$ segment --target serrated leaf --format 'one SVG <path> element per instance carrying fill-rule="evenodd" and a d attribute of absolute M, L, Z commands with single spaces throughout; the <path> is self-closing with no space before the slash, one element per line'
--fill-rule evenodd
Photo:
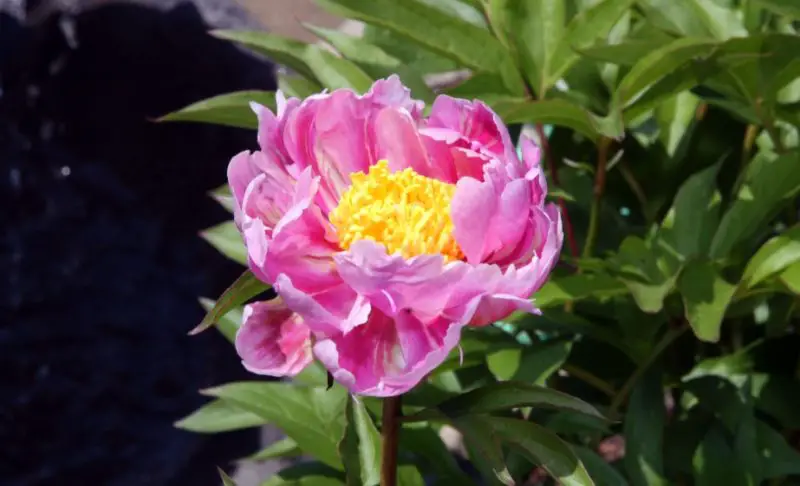
<path fill-rule="evenodd" d="M 698 339 L 709 342 L 718 342 L 720 334 L 720 328 L 727 308 L 737 288 L 725 281 L 710 262 L 697 262 L 689 263 L 681 273 L 678 282 L 678 287 L 683 297 L 686 317 Z"/>
<path fill-rule="evenodd" d="M 632 486 L 664 486 L 668 484 L 663 477 L 663 460 L 662 441 L 666 418 L 664 403 L 664 395 L 661 382 L 661 372 L 656 368 L 652 368 L 641 378 L 633 390 L 628 405 L 624 426 L 624 433 L 626 440 L 626 453 L 624 459 L 624 465 Z"/>
<path fill-rule="evenodd" d="M 493 383 L 462 394 L 444 401 L 433 408 L 427 409 L 406 417 L 405 421 L 416 421 L 440 418 L 444 416 L 449 417 L 478 414 L 521 407 L 534 407 L 561 410 L 568 410 L 600 418 L 604 418 L 593 406 L 579 399 L 552 389 L 536 385 L 511 381 Z"/>
<path fill-rule="evenodd" d="M 275 106 L 275 92 L 251 90 L 230 93 L 217 96 L 194 103 L 179 110 L 163 116 L 156 121 L 162 122 L 169 121 L 179 121 L 198 122 L 229 126 L 239 128 L 256 129 L 258 125 L 257 118 L 250 107 L 250 102 L 256 102 L 274 110 Z"/>
<path fill-rule="evenodd" d="M 180 429 L 198 433 L 216 433 L 256 427 L 267 423 L 264 419 L 231 403 L 221 400 L 213 400 L 182 419 L 175 422 L 174 426 Z"/>
<path fill-rule="evenodd" d="M 561 99 L 534 101 L 523 99 L 506 99 L 497 100 L 491 103 L 492 108 L 496 111 L 507 124 L 522 123 L 533 123 L 550 124 L 569 128 L 583 135 L 591 140 L 595 141 L 601 136 L 606 136 L 610 138 L 619 138 L 622 133 L 622 128 L 616 124 L 613 117 L 602 118 L 571 102 Z"/>
<path fill-rule="evenodd" d="M 751 287 L 780 272 L 796 262 L 800 261 L 800 226 L 794 226 L 784 233 L 772 238 L 765 243 L 761 247 L 749 261 L 741 280 Z"/>
<path fill-rule="evenodd" d="M 268 290 L 269 286 L 257 279 L 250 270 L 246 270 L 234 283 L 229 286 L 217 300 L 213 308 L 207 312 L 201 323 L 189 332 L 190 335 L 195 335 L 207 329 L 217 323 L 221 317 L 228 313 L 233 308 L 240 306 L 250 299 Z"/>
<path fill-rule="evenodd" d="M 207 229 L 201 232 L 200 236 L 226 257 L 234 261 L 243 265 L 247 265 L 248 260 L 248 256 L 241 233 L 233 221 L 228 221 Z"/>
<path fill-rule="evenodd" d="M 461 65 L 475 70 L 503 74 L 506 82 L 514 93 L 522 93 L 525 89 L 513 65 L 513 61 L 500 43 L 486 30 L 417 0 L 405 0 L 401 2 L 393 0 L 318 0 L 318 2 L 333 12 L 344 16 L 388 29 L 399 35 L 420 45 L 431 51 L 456 61 Z"/>
<path fill-rule="evenodd" d="M 369 486 L 378 485 L 380 481 L 381 457 L 381 437 L 363 403 L 355 397 L 351 396 L 347 402 L 346 411 L 346 425 L 344 434 L 338 447 L 339 453 L 346 472 L 348 486 Z"/>
<path fill-rule="evenodd" d="M 800 173 L 797 169 L 800 164 L 800 152 L 791 152 L 775 158 L 763 153 L 750 162 L 742 184 L 735 199 L 724 214 L 712 242 L 710 253 L 712 258 L 721 258 L 727 256 L 732 250 L 758 233 L 781 208 L 783 204 L 800 191 Z"/>
<path fill-rule="evenodd" d="M 238 43 L 266 56 L 278 63 L 289 67 L 309 79 L 314 79 L 314 74 L 306 62 L 305 55 L 308 44 L 296 40 L 275 35 L 264 32 L 253 31 L 213 30 L 210 35 Z"/>
<path fill-rule="evenodd" d="M 561 484 L 567 486 L 591 486 L 595 484 L 590 477 L 584 466 L 569 446 L 556 435 L 543 427 L 523 420 L 494 417 L 489 417 L 485 419 L 490 425 L 498 437 L 504 442 L 511 444 L 532 462 L 539 465 L 543 468 Z"/>
<path fill-rule="evenodd" d="M 580 58 L 578 51 L 593 44 L 598 39 L 605 38 L 624 13 L 633 5 L 635 0 L 603 0 L 580 12 L 568 23 L 563 35 L 554 49 L 545 84 L 547 90 L 566 73 Z"/>
<path fill-rule="evenodd" d="M 204 390 L 204 394 L 219 398 L 247 410 L 279 428 L 289 437 L 293 439 L 303 451 L 334 468 L 341 469 L 342 465 L 337 452 L 338 441 L 343 435 L 345 427 L 344 416 L 347 394 L 343 388 L 337 386 L 332 389 L 299 387 L 288 383 L 238 382 Z"/>

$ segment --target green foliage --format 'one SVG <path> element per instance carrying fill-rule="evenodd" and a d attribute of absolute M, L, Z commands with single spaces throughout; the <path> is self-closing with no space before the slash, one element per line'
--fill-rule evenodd
<path fill-rule="evenodd" d="M 544 471 L 562 484 L 637 485 L 799 484 L 800 474 L 797 433 L 800 428 L 800 336 L 795 302 L 800 294 L 800 230 L 798 225 L 800 94 L 800 2 L 786 0 L 318 0 L 333 12 L 367 24 L 362 38 L 308 26 L 334 50 L 258 32 L 216 31 L 213 35 L 242 44 L 292 69 L 279 77 L 279 87 L 287 96 L 304 97 L 326 88 L 365 91 L 373 80 L 396 72 L 417 98 L 430 102 L 439 93 L 486 100 L 508 124 L 523 125 L 526 133 L 547 134 L 545 153 L 551 200 L 559 200 L 569 216 L 561 265 L 534 298 L 541 316 L 515 315 L 496 325 L 464 332 L 461 349 L 404 399 L 399 477 L 400 485 L 443 484 L 523 484 L 534 470 Z M 292 466 L 268 481 L 268 485 L 378 484 L 380 411 L 375 400 L 350 398 L 338 385 L 326 391 L 326 373 L 316 364 L 288 383 L 234 383 L 204 391 L 215 399 L 175 425 L 204 434 L 272 423 L 288 437 L 251 457 L 259 461 L 305 454 L 314 460 Z M 256 127 L 249 100 L 274 108 L 270 93 L 240 92 L 204 100 L 160 119 Z M 247 272 L 215 302 L 202 300 L 209 312 L 197 332 L 217 322 L 224 336 L 233 340 L 244 303 L 267 288 Z M 243 244 L 232 222 L 204 231 L 203 237 L 228 257 L 246 264 Z M 444 426 L 456 428 L 481 482 L 462 471 L 440 436 Z M 460 69 L 470 74 L 455 86 L 430 86 L 432 76 Z M 211 195 L 231 210 L 231 194 L 224 186 Z M 624 451 L 605 448 L 624 437 Z"/>

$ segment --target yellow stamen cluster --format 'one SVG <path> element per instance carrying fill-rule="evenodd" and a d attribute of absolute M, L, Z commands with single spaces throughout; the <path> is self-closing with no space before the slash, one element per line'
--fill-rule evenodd
<path fill-rule="evenodd" d="M 371 240 L 384 245 L 388 254 L 398 253 L 406 258 L 426 254 L 443 254 L 446 261 L 461 260 L 463 256 L 452 235 L 453 225 L 450 215 L 450 204 L 455 191 L 455 185 L 422 176 L 409 168 L 391 174 L 387 161 L 383 160 L 370 167 L 368 174 L 359 172 L 351 175 L 352 184 L 343 194 L 338 205 L 329 215 L 329 220 L 336 229 L 340 247 L 346 250 L 355 242 L 361 240 Z"/>

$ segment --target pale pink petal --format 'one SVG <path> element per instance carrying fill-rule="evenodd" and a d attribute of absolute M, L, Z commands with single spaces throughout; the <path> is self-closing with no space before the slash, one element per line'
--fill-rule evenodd
<path fill-rule="evenodd" d="M 442 255 L 422 255 L 407 260 L 399 255 L 388 255 L 383 246 L 368 240 L 355 242 L 346 252 L 342 252 L 334 256 L 338 274 L 351 288 L 368 299 L 372 305 L 388 316 L 396 316 L 409 309 L 413 310 L 417 316 L 424 319 L 439 315 L 448 304 L 450 292 L 454 285 L 468 269 L 461 263 L 445 265 Z"/>
<path fill-rule="evenodd" d="M 317 341 L 314 347 L 314 354 L 326 367 L 335 379 L 355 394 L 381 397 L 394 396 L 407 392 L 421 381 L 434 369 L 445 360 L 449 353 L 457 345 L 463 325 L 438 317 L 431 321 L 422 321 L 409 311 L 392 318 L 374 309 L 366 323 L 354 329 L 350 333 Z"/>
<path fill-rule="evenodd" d="M 236 335 L 235 346 L 245 368 L 253 373 L 272 376 L 294 376 L 304 369 L 312 360 L 310 333 L 300 317 L 293 313 L 279 298 L 269 301 L 252 303 L 246 306 L 243 313 L 243 322 Z"/>

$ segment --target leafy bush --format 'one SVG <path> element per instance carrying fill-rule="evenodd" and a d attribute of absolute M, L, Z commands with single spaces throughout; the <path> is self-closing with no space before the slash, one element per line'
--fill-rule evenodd
<path fill-rule="evenodd" d="M 330 11 L 367 23 L 362 37 L 309 27 L 337 51 L 259 32 L 213 32 L 271 57 L 293 70 L 280 75 L 280 88 L 289 96 L 304 97 L 322 89 L 351 88 L 362 93 L 374 79 L 397 72 L 416 97 L 429 103 L 438 92 L 487 101 L 510 126 L 538 138 L 546 156 L 551 197 L 560 203 L 565 220 L 566 241 L 559 268 L 534 299 L 542 316 L 521 315 L 487 328 L 464 332 L 462 358 L 457 354 L 404 399 L 399 485 L 423 485 L 423 475 L 434 484 L 520 484 L 544 470 L 562 484 L 639 485 L 800 484 L 800 364 L 796 304 L 800 286 L 800 233 L 796 203 L 800 182 L 797 127 L 800 123 L 800 37 L 796 32 L 800 3 L 789 0 L 319 0 Z M 292 382 L 231 383 L 204 392 L 215 400 L 177 424 L 184 429 L 210 433 L 270 423 L 282 429 L 288 438 L 257 454 L 260 459 L 307 454 L 315 461 L 290 467 L 267 484 L 378 484 L 380 406 L 374 398 L 352 399 L 338 385 L 326 391 L 326 372 L 312 367 Z M 257 122 L 246 101 L 273 104 L 273 94 L 246 91 L 199 102 L 164 119 L 220 123 L 254 129 Z M 229 339 L 236 331 L 243 302 L 265 289 L 247 273 L 211 309 L 202 327 L 215 323 Z M 483 479 L 468 478 L 437 435 L 445 422 L 461 431 L 468 456 Z M 245 261 L 240 236 L 231 222 L 208 230 L 203 236 L 231 259 Z M 437 74 L 454 71 L 458 82 L 430 87 Z M 225 205 L 230 199 L 223 187 L 214 195 Z"/>

